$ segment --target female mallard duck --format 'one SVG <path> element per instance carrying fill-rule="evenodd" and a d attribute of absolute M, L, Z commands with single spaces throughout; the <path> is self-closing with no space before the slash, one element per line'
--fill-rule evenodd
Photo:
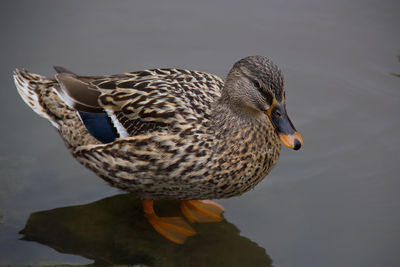
<path fill-rule="evenodd" d="M 282 73 L 272 61 L 263 56 L 253 56 L 242 59 L 234 64 L 225 81 L 216 76 L 202 72 L 178 69 L 156 69 L 106 76 L 80 76 L 61 67 L 54 67 L 57 72 L 54 79 L 18 70 L 14 74 L 14 80 L 21 97 L 33 110 L 50 121 L 59 132 L 73 156 L 81 163 L 93 171 L 110 184 L 123 190 L 134 193 L 143 200 L 145 215 L 156 230 L 169 239 L 177 243 L 183 243 L 186 237 L 196 233 L 181 217 L 158 217 L 153 210 L 153 199 L 181 199 L 181 211 L 190 222 L 222 221 L 223 208 L 216 203 L 202 199 L 225 198 L 242 194 L 252 188 L 265 177 L 277 162 L 281 147 L 280 142 L 298 151 L 303 141 L 286 114 L 284 84 Z"/>

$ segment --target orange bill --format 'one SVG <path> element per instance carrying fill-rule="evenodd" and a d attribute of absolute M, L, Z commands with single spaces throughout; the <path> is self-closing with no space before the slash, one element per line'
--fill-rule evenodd
<path fill-rule="evenodd" d="M 301 147 L 303 142 L 302 139 L 301 135 L 297 132 L 293 133 L 295 134 L 288 135 L 281 133 L 280 132 L 279 137 L 282 143 L 286 146 L 292 149 L 297 150 Z"/>

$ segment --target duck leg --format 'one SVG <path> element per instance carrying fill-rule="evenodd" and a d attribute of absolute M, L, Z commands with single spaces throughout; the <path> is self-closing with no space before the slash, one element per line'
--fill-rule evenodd
<path fill-rule="evenodd" d="M 166 238 L 173 242 L 180 244 L 184 243 L 185 239 L 188 237 L 196 234 L 195 230 L 181 217 L 158 217 L 155 212 L 153 207 L 154 201 L 152 200 L 143 200 L 142 202 L 145 214 L 145 216 L 148 220 L 150 224 L 154 227 L 154 229 Z"/>
<path fill-rule="evenodd" d="M 224 210 L 222 206 L 212 201 L 208 200 L 186 200 L 181 202 L 181 210 L 185 217 L 191 222 L 218 222 L 223 220 L 222 214 Z"/>

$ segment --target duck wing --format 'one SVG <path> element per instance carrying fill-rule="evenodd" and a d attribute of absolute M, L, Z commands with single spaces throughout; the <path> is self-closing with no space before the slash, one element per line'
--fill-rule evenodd
<path fill-rule="evenodd" d="M 58 93 L 68 105 L 78 111 L 83 122 L 90 133 L 104 143 L 111 142 L 117 138 L 121 138 L 156 132 L 179 132 L 208 121 L 211 114 L 211 105 L 219 96 L 224 82 L 219 77 L 203 72 L 175 69 L 157 69 L 106 76 L 79 76 L 61 67 L 57 67 L 60 73 L 55 76 L 60 85 Z M 106 128 L 106 138 L 102 138 L 103 133 Z"/>

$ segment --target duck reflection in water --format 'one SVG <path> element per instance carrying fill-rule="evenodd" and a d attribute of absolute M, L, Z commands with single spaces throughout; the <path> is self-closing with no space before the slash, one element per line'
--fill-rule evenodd
<path fill-rule="evenodd" d="M 178 245 L 170 242 L 155 232 L 142 214 L 141 202 L 132 194 L 121 194 L 97 201 L 90 204 L 66 207 L 32 213 L 29 218 L 24 229 L 20 233 L 24 235 L 22 240 L 33 241 L 46 245 L 62 253 L 79 255 L 94 260 L 94 265 L 128 264 L 141 264 L 153 266 L 272 266 L 272 260 L 266 253 L 265 249 L 248 239 L 239 235 L 239 230 L 232 224 L 224 220 L 219 223 L 204 223 L 195 225 L 198 235 L 186 241 L 184 245 Z M 160 214 L 179 214 L 179 201 L 158 201 L 156 208 Z"/>

